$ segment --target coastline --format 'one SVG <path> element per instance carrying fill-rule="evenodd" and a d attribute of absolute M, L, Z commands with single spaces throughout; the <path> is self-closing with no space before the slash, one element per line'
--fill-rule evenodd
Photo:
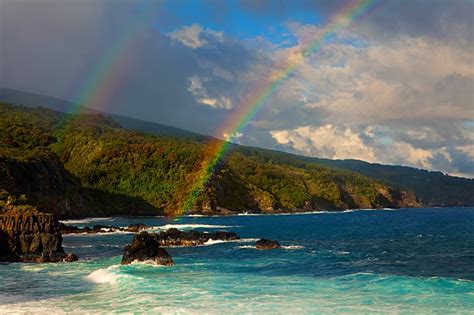
<path fill-rule="evenodd" d="M 445 206 L 441 207 L 438 206 L 434 207 L 425 207 L 403 208 L 383 208 L 375 209 L 371 208 L 359 209 L 354 209 L 323 211 L 304 211 L 269 213 L 254 213 L 246 212 L 231 214 L 189 214 L 176 217 L 159 215 L 117 215 L 111 216 L 78 218 L 66 219 L 60 219 L 59 221 L 65 224 L 85 224 L 97 221 L 105 221 L 117 218 L 127 219 L 144 218 L 153 218 L 174 219 L 186 217 L 187 218 L 223 218 L 230 217 L 253 216 L 286 216 L 301 215 L 324 214 L 338 214 L 358 212 L 383 211 L 402 211 L 418 209 L 418 210 L 429 209 L 451 209 L 474 208 L 474 206 L 461 206 L 453 207 Z"/>

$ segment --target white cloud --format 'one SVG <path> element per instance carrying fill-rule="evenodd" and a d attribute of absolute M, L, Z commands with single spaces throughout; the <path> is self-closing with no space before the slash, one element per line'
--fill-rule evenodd
<path fill-rule="evenodd" d="M 228 133 L 224 133 L 222 136 L 228 141 L 235 142 L 237 141 L 238 143 L 238 139 L 242 137 L 243 135 L 244 134 L 239 132 L 235 132 L 230 134 Z"/>
<path fill-rule="evenodd" d="M 299 151 L 313 156 L 317 156 L 329 158 L 342 159 L 352 158 L 370 161 L 376 161 L 373 149 L 364 144 L 359 135 L 348 128 L 338 127 L 328 124 L 320 127 L 312 126 L 305 126 L 290 130 L 278 130 L 269 132 L 279 144 L 289 145 L 293 148 Z"/>
<path fill-rule="evenodd" d="M 312 26 L 292 25 L 293 32 L 300 40 L 295 46 L 279 49 L 272 55 L 274 65 L 281 66 L 288 62 L 300 65 L 277 90 L 252 126 L 269 130 L 273 139 L 284 149 L 308 155 L 332 158 L 354 158 L 382 163 L 399 164 L 429 169 L 434 169 L 456 174 L 474 174 L 474 170 L 468 160 L 472 149 L 474 110 L 474 44 L 447 44 L 440 39 L 421 37 L 400 36 L 389 42 L 370 40 L 348 32 L 339 34 L 313 55 L 300 60 L 302 48 L 320 35 L 323 29 Z M 287 122 L 283 128 L 277 125 L 282 121 Z"/>
<path fill-rule="evenodd" d="M 211 80 L 207 77 L 202 78 L 198 76 L 191 76 L 189 79 L 189 85 L 188 90 L 195 98 L 198 103 L 209 106 L 214 108 L 231 109 L 233 106 L 231 99 L 228 97 L 223 95 L 219 95 L 214 97 L 209 96 L 209 94 L 205 86 L 206 81 L 207 82 Z"/>
<path fill-rule="evenodd" d="M 200 24 L 194 24 L 190 26 L 185 26 L 170 33 L 169 36 L 174 40 L 180 42 L 184 45 L 190 47 L 194 49 L 199 48 L 205 46 L 209 44 L 210 40 L 215 41 L 222 42 L 223 38 L 223 32 L 220 32 L 209 29 L 204 29 Z"/>
<path fill-rule="evenodd" d="M 417 148 L 408 143 L 402 141 L 398 142 L 389 141 L 386 143 L 376 138 L 371 126 L 361 133 L 354 132 L 349 127 L 339 127 L 330 124 L 319 127 L 315 126 L 305 126 L 290 130 L 281 130 L 269 131 L 273 138 L 280 144 L 288 146 L 297 151 L 307 155 L 335 159 L 358 159 L 373 162 L 408 165 L 428 169 L 432 167 L 431 160 L 435 153 L 446 154 L 445 151 L 433 152 L 429 150 Z M 371 146 L 364 143 L 363 135 L 373 137 L 375 141 Z M 447 159 L 451 158 L 448 154 Z"/>
<path fill-rule="evenodd" d="M 411 118 L 436 119 L 464 119 L 467 111 L 473 111 L 474 64 L 472 58 L 472 50 L 459 47 L 447 46 L 433 40 L 423 39 L 402 38 L 390 44 L 374 43 L 370 46 L 357 48 L 343 43 L 333 43 L 325 46 L 315 62 L 309 60 L 295 73 L 289 86 L 300 86 L 300 90 L 310 83 L 314 88 L 311 102 L 307 94 L 308 108 L 324 108 L 332 114 L 332 120 L 365 123 L 381 122 L 387 120 Z M 291 91 L 282 91 L 281 93 L 291 93 Z"/>
<path fill-rule="evenodd" d="M 387 148 L 386 153 L 390 152 L 391 156 L 390 158 L 394 164 L 401 164 L 415 166 L 420 168 L 429 169 L 433 166 L 430 162 L 430 159 L 433 158 L 434 152 L 424 149 L 417 148 L 407 143 L 403 142 L 398 142 Z M 383 156 L 381 156 L 383 162 Z"/>

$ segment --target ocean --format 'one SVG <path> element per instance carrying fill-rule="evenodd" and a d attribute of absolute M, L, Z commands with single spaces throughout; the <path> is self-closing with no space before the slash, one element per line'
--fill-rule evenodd
<path fill-rule="evenodd" d="M 262 314 L 359 313 L 440 313 L 474 314 L 474 208 L 437 208 L 431 209 L 365 210 L 340 212 L 278 215 L 244 215 L 220 217 L 183 217 L 172 221 L 162 217 L 116 217 L 70 221 L 65 223 L 81 226 L 99 224 L 119 226 L 142 222 L 156 230 L 172 227 L 205 231 L 227 230 L 237 232 L 242 240 L 225 242 L 211 242 L 199 247 L 172 247 L 167 249 L 177 265 L 169 267 L 156 266 L 143 263 L 121 266 L 122 248 L 132 240 L 134 234 L 122 233 L 91 235 L 65 235 L 63 244 L 66 251 L 76 253 L 81 260 L 74 263 L 42 264 L 0 264 L 0 313 L 75 313 L 167 313 L 178 314 L 197 313 L 201 314 L 258 313 Z M 262 237 L 277 240 L 283 245 L 283 249 L 264 251 L 255 249 L 255 241 Z"/>

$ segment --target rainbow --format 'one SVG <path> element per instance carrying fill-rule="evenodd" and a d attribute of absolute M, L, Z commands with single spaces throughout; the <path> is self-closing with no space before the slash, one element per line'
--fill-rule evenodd
<path fill-rule="evenodd" d="M 265 103 L 274 93 L 282 83 L 286 81 L 295 70 L 304 63 L 304 59 L 311 56 L 320 51 L 324 43 L 325 43 L 340 30 L 370 15 L 381 1 L 373 0 L 356 0 L 351 1 L 336 14 L 319 37 L 311 42 L 306 44 L 302 43 L 299 53 L 289 55 L 272 71 L 251 91 L 237 109 L 217 130 L 215 135 L 218 139 L 227 134 L 227 141 L 215 139 L 209 141 L 204 152 L 204 158 L 200 165 L 198 174 L 192 181 L 191 188 L 182 206 L 178 215 L 184 214 L 195 205 L 196 200 L 211 177 L 215 172 L 220 160 L 228 150 L 230 145 L 232 137 L 242 132 L 248 124 L 255 116 Z"/>
<path fill-rule="evenodd" d="M 137 38 L 146 28 L 157 8 L 151 5 L 152 2 L 145 2 L 138 6 L 134 9 L 137 13 L 131 21 L 126 26 L 126 31 L 120 34 L 116 41 L 106 51 L 98 60 L 96 64 L 92 67 L 85 80 L 72 98 L 73 103 L 66 111 L 72 114 L 80 113 L 85 107 L 101 111 L 106 111 L 106 107 L 111 104 L 111 99 L 115 90 L 120 83 L 126 72 L 134 50 L 134 44 Z"/>

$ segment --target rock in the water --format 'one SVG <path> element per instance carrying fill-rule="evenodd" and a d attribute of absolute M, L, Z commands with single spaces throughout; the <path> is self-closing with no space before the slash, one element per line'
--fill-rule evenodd
<path fill-rule="evenodd" d="M 150 233 L 143 231 L 142 233 L 136 234 L 131 244 L 126 246 L 124 249 L 124 254 L 122 259 L 121 264 L 126 265 L 131 263 L 134 261 L 151 261 L 157 264 L 169 266 L 174 264 L 173 260 L 169 254 L 165 249 L 161 248 L 156 233 Z"/>
<path fill-rule="evenodd" d="M 24 206 L 7 205 L 7 210 L 4 214 L 0 215 L 0 261 L 13 262 L 55 262 L 64 261 L 68 256 L 62 247 L 62 237 L 59 228 L 60 224 L 55 215 L 46 213 L 41 213 L 34 207 L 23 205 Z M 71 256 L 67 261 L 72 261 Z M 75 261 L 78 257 L 74 255 Z"/>
<path fill-rule="evenodd" d="M 89 234 L 106 233 L 119 232 L 117 231 L 137 233 L 148 228 L 148 226 L 142 223 L 132 224 L 127 227 L 106 226 L 104 225 L 94 225 L 92 228 L 88 227 L 79 227 L 67 225 L 60 223 L 60 230 L 62 234 L 72 234 L 85 233 Z"/>
<path fill-rule="evenodd" d="M 71 262 L 76 261 L 78 260 L 78 256 L 72 253 L 70 254 L 69 254 L 62 260 L 66 262 Z"/>
<path fill-rule="evenodd" d="M 233 232 L 219 231 L 211 233 L 205 232 L 201 232 L 196 230 L 186 231 L 181 231 L 175 228 L 171 228 L 166 231 L 161 232 L 158 236 L 159 241 L 161 246 L 196 246 L 201 245 L 211 240 L 219 240 L 226 241 L 239 239 L 238 235 Z"/>
<path fill-rule="evenodd" d="M 128 232 L 135 232 L 135 233 L 139 232 L 148 228 L 149 227 L 145 224 L 141 223 L 136 223 L 138 224 L 131 224 L 126 228 L 124 229 Z"/>
<path fill-rule="evenodd" d="M 270 240 L 262 238 L 256 242 L 256 248 L 259 249 L 265 250 L 281 248 L 281 247 L 278 241 L 276 240 Z"/>

